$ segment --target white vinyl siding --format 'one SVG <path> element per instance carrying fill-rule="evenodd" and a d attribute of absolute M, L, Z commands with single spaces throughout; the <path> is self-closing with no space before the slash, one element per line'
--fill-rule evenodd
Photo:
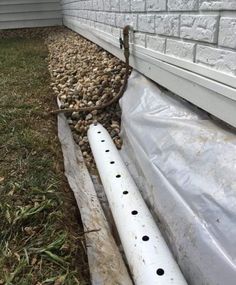
<path fill-rule="evenodd" d="M 39 27 L 61 25 L 62 23 L 61 8 L 60 4 L 60 0 L 6 0 L 0 0 L 0 29 L 26 28 L 27 27 Z"/>

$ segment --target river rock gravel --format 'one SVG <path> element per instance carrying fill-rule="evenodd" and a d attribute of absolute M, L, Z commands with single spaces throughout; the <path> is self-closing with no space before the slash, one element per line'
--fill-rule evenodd
<path fill-rule="evenodd" d="M 67 29 L 60 29 L 53 33 L 50 33 L 46 39 L 49 51 L 49 69 L 51 76 L 51 85 L 53 90 L 61 102 L 61 108 L 76 108 L 100 105 L 110 100 L 117 95 L 123 83 L 125 72 L 125 64 L 121 61 L 100 47 L 79 35 Z M 102 110 L 95 110 L 91 112 L 74 112 L 66 116 L 75 140 L 79 145 L 88 168 L 94 168 L 94 163 L 87 137 L 87 132 L 89 125 L 95 122 L 101 123 L 108 131 L 118 149 L 121 148 L 122 142 L 119 135 L 120 131 L 120 125 L 121 111 L 118 103 L 116 103 Z"/>

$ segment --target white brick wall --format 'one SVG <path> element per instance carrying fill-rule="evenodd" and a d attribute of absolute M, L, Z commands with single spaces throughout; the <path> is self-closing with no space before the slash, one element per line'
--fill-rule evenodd
<path fill-rule="evenodd" d="M 162 35 L 173 36 L 178 37 L 179 35 L 179 15 L 160 15 L 162 16 L 157 15 L 156 18 L 156 33 Z"/>
<path fill-rule="evenodd" d="M 204 65 L 208 67 L 213 68 L 212 67 L 219 70 L 236 75 L 236 53 L 234 52 L 213 48 L 206 46 L 198 45 L 197 47 L 197 51 L 196 62 Z"/>
<path fill-rule="evenodd" d="M 183 61 L 191 62 L 225 73 L 232 75 L 236 75 L 236 0 L 82 0 L 72 1 L 62 0 L 62 6 L 67 18 L 71 15 L 72 19 L 76 19 L 82 23 L 110 34 L 118 38 L 121 30 L 126 24 L 132 25 L 135 31 L 134 40 L 135 44 L 156 52 L 165 54 L 168 57 L 175 57 Z"/>
<path fill-rule="evenodd" d="M 147 11 L 165 11 L 166 9 L 166 0 L 147 0 L 146 3 L 146 7 Z"/>
<path fill-rule="evenodd" d="M 123 26 L 122 27 L 122 28 L 126 25 L 128 24 L 132 26 L 134 29 L 135 30 L 137 30 L 137 25 L 138 15 L 134 14 L 126 14 L 125 17 L 125 21 Z"/>
<path fill-rule="evenodd" d="M 134 36 L 134 43 L 138 46 L 140 46 L 145 47 L 146 39 L 146 35 L 142 33 L 135 33 Z"/>
<path fill-rule="evenodd" d="M 198 0 L 169 0 L 168 3 L 168 7 L 170 11 L 193 11 L 198 10 Z"/>
<path fill-rule="evenodd" d="M 154 36 L 147 35 L 146 38 L 146 47 L 149 49 L 163 53 L 164 53 L 165 49 L 166 39 L 164 38 L 162 38 L 156 35 Z"/>
<path fill-rule="evenodd" d="M 120 8 L 120 5 L 119 0 L 112 0 L 111 2 L 110 0 L 111 10 L 111 11 L 118 12 L 119 12 Z"/>
<path fill-rule="evenodd" d="M 203 10 L 235 10 L 236 8 L 236 1 L 234 0 L 199 0 L 200 7 L 199 8 Z"/>
<path fill-rule="evenodd" d="M 220 21 L 219 41 L 219 45 L 236 49 L 236 17 L 234 18 L 226 18 L 222 17 Z"/>
<path fill-rule="evenodd" d="M 145 11 L 146 3 L 144 0 L 131 0 L 131 11 L 136 12 L 140 12 Z M 112 1 L 114 0 L 110 0 Z"/>
<path fill-rule="evenodd" d="M 142 32 L 153 33 L 155 33 L 155 16 L 153 15 L 143 14 L 145 15 L 139 15 L 138 18 L 138 30 Z"/>
<path fill-rule="evenodd" d="M 130 0 L 120 0 L 120 12 L 129 12 L 131 9 L 130 5 L 131 7 Z M 107 1 L 109 0 L 105 0 Z"/>
<path fill-rule="evenodd" d="M 191 43 L 187 43 L 182 41 L 177 40 L 167 39 L 166 48 L 166 54 L 180 58 L 181 58 L 187 61 L 193 61 L 194 57 L 194 52 L 195 44 Z"/>
<path fill-rule="evenodd" d="M 216 43 L 217 39 L 218 17 L 219 16 L 214 16 L 206 15 L 208 16 L 183 15 L 182 17 L 181 15 L 180 34 L 180 38 L 190 39 L 198 41 L 202 41 L 212 43 Z"/>

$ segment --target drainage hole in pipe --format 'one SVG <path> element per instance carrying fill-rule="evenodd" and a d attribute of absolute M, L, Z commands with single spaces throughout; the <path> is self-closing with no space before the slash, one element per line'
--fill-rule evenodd
<path fill-rule="evenodd" d="M 123 191 L 123 194 L 126 195 L 130 192 L 127 191 Z"/>
<path fill-rule="evenodd" d="M 101 140 L 101 142 L 105 142 L 105 140 Z"/>
<path fill-rule="evenodd" d="M 138 213 L 138 211 L 134 210 L 130 213 L 133 215 L 137 215 Z"/>
<path fill-rule="evenodd" d="M 105 150 L 105 152 L 109 152 L 109 150 Z"/>
<path fill-rule="evenodd" d="M 115 176 L 117 177 L 115 178 L 120 178 L 122 176 L 119 174 Z"/>
<path fill-rule="evenodd" d="M 110 161 L 110 164 L 115 164 L 115 161 Z"/>
<path fill-rule="evenodd" d="M 145 235 L 145 236 L 142 237 L 143 242 L 144 241 L 148 241 L 149 239 L 149 237 Z"/>
<path fill-rule="evenodd" d="M 164 275 L 164 269 L 160 268 L 158 268 L 156 272 L 156 274 L 160 276 Z"/>

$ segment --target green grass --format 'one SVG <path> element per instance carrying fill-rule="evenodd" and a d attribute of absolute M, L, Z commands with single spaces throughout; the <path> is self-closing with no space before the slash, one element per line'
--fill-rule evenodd
<path fill-rule="evenodd" d="M 62 156 L 56 133 L 56 122 L 54 118 L 46 115 L 49 108 L 53 108 L 53 96 L 49 86 L 49 75 L 47 69 L 47 49 L 41 38 L 29 39 L 17 37 L 0 39 L 0 231 L 0 284 L 12 285 L 69 284 L 89 284 L 88 268 L 81 225 L 75 202 L 63 175 Z"/>

